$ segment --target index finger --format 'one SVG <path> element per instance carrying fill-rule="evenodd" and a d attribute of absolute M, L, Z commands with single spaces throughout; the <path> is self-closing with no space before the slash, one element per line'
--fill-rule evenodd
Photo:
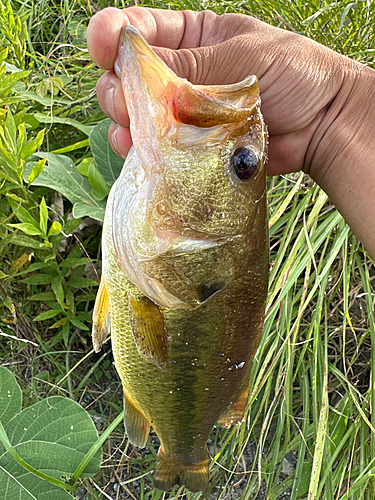
<path fill-rule="evenodd" d="M 199 46 L 204 17 L 215 18 L 215 14 L 209 11 L 203 12 L 161 10 L 138 7 L 132 7 L 122 10 L 109 7 L 97 13 L 90 21 L 87 31 L 87 41 L 90 54 L 94 62 L 104 69 L 112 69 L 117 52 L 121 27 L 130 23 L 137 28 L 150 45 L 159 46 L 175 49 L 184 47 L 184 40 L 188 40 L 189 47 Z"/>

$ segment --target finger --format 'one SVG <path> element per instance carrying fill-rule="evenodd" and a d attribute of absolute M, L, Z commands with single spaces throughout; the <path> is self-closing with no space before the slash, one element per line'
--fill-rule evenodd
<path fill-rule="evenodd" d="M 244 79 L 251 74 L 257 74 L 246 57 L 247 44 L 245 44 L 245 39 L 238 37 L 218 44 L 189 49 L 169 50 L 171 49 L 154 48 L 155 51 L 172 70 L 179 76 L 186 79 L 192 83 L 198 85 L 224 85 L 236 83 Z M 255 69 L 258 69 L 259 66 L 256 62 Z"/>
<path fill-rule="evenodd" d="M 257 29 L 266 29 L 267 25 L 248 16 L 236 14 L 227 14 L 219 16 L 208 10 L 199 12 L 187 11 L 178 11 L 132 7 L 122 10 L 110 7 L 97 13 L 90 21 L 87 31 L 87 41 L 90 54 L 93 60 L 101 67 L 105 69 L 112 69 L 117 52 L 120 31 L 122 26 L 130 23 L 138 29 L 150 45 L 172 49 L 191 48 L 218 44 L 235 36 Z"/>
<path fill-rule="evenodd" d="M 98 100 L 101 108 L 104 113 L 115 122 L 124 127 L 130 127 L 129 118 L 126 105 L 123 94 L 120 81 L 113 71 L 108 71 L 98 80 L 96 88 Z"/>
<path fill-rule="evenodd" d="M 97 13 L 90 21 L 87 31 L 87 41 L 90 54 L 93 60 L 101 67 L 105 69 L 112 69 L 117 52 L 121 27 L 128 24 L 133 24 L 151 45 L 162 45 L 171 48 L 178 48 L 184 33 L 185 25 L 185 18 L 183 12 L 179 11 L 167 11 L 155 9 L 149 9 L 137 7 L 133 7 L 123 10 L 110 7 Z M 197 17 L 199 13 L 192 13 L 193 17 Z"/>
<path fill-rule="evenodd" d="M 122 127 L 118 124 L 112 123 L 109 128 L 108 135 L 110 144 L 115 153 L 119 156 L 125 159 L 132 145 L 132 140 L 130 130 L 129 128 Z"/>

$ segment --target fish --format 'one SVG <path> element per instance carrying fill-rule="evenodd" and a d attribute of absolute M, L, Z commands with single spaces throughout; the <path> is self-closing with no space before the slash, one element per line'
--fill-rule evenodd
<path fill-rule="evenodd" d="M 127 24 L 121 31 L 115 70 L 120 80 L 130 119 L 133 145 L 108 197 L 102 236 L 102 274 L 93 314 L 93 346 L 97 353 L 110 332 L 116 369 L 122 382 L 124 401 L 124 427 L 130 443 L 141 448 L 145 446 L 152 426 L 161 442 L 153 474 L 154 487 L 167 491 L 177 484 L 193 492 L 209 490 L 209 462 L 206 442 L 213 427 L 217 422 L 225 428 L 242 421 L 247 404 L 250 369 L 262 334 L 268 285 L 269 253 L 266 190 L 267 129 L 260 110 L 259 84 L 255 75 L 229 85 L 195 85 L 175 74 L 152 49 L 133 26 Z"/>

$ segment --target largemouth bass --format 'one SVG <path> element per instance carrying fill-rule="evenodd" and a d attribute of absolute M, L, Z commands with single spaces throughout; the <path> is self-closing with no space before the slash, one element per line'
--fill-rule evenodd
<path fill-rule="evenodd" d="M 268 241 L 266 207 L 266 177 L 265 170 L 267 134 L 261 113 L 258 80 L 252 76 L 239 83 L 222 86 L 196 86 L 176 76 L 151 49 L 135 28 L 128 26 L 122 29 L 115 72 L 120 77 L 130 118 L 133 144 L 120 175 L 109 194 L 103 230 L 103 265 L 101 282 L 94 309 L 93 340 L 95 350 L 99 351 L 107 333 L 111 330 L 115 366 L 122 381 L 124 396 L 125 429 L 130 443 L 140 447 L 145 446 L 152 425 L 161 442 L 154 470 L 154 487 L 166 490 L 177 484 L 184 485 L 191 491 L 206 491 L 208 487 L 208 458 L 206 442 L 215 421 L 227 426 L 242 420 L 247 402 L 248 384 L 252 361 L 259 343 L 263 324 L 268 280 Z"/>

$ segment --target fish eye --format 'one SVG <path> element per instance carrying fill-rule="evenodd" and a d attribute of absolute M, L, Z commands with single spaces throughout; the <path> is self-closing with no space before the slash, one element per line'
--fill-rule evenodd
<path fill-rule="evenodd" d="M 258 158 L 256 154 L 253 150 L 243 147 L 239 147 L 232 153 L 231 160 L 231 164 L 233 167 L 237 176 L 242 180 L 246 180 L 253 176 L 257 168 L 258 162 Z"/>

